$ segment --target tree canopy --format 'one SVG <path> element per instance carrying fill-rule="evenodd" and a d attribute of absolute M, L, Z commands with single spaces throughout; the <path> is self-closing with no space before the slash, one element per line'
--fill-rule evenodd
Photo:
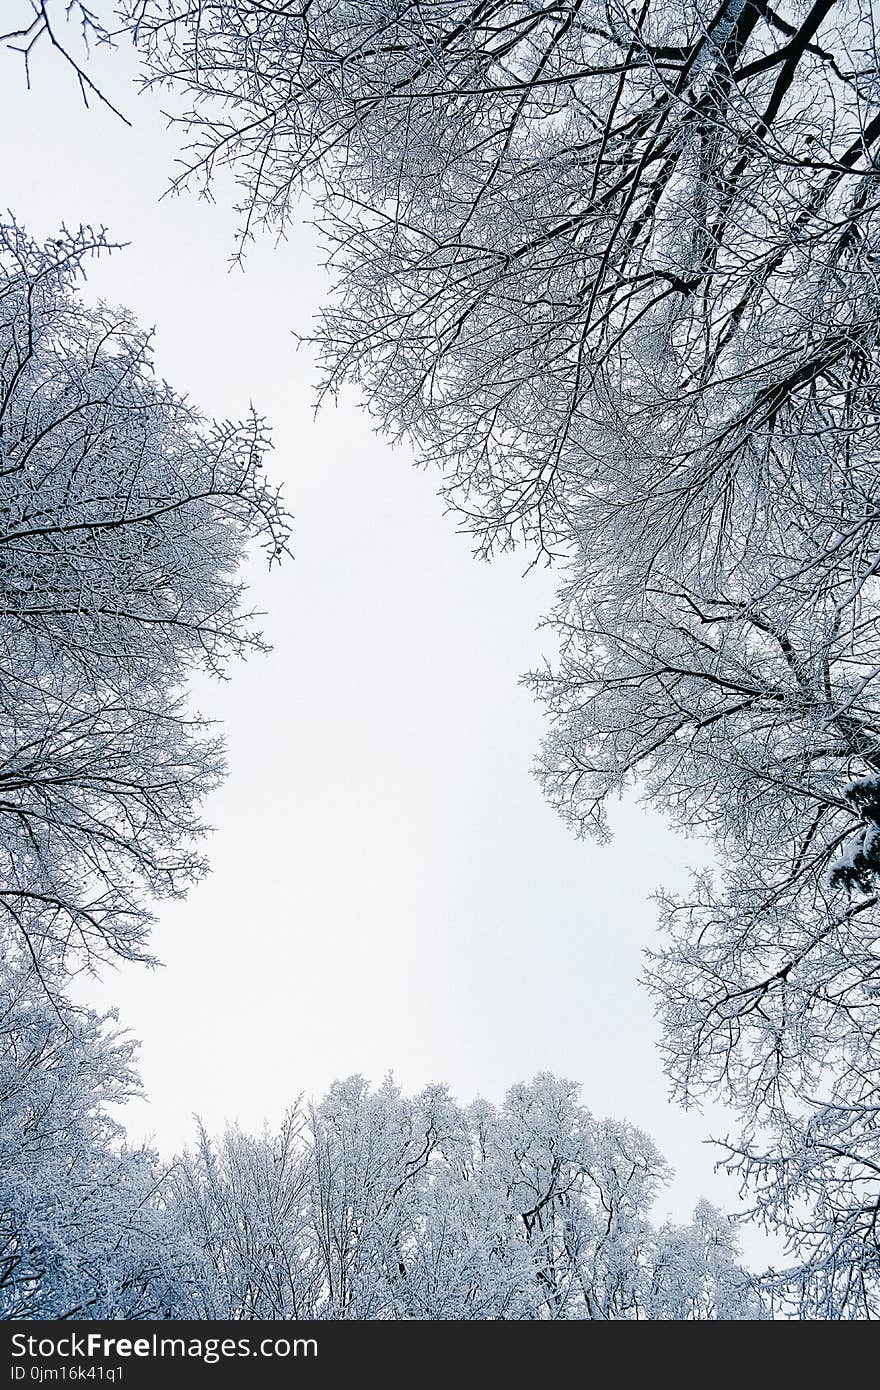
<path fill-rule="evenodd" d="M 308 195 L 328 246 L 336 286 L 316 336 L 328 392 L 347 379 L 361 383 L 378 424 L 441 470 L 445 497 L 484 555 L 517 543 L 560 563 L 559 660 L 531 679 L 552 720 L 538 770 L 550 798 L 576 830 L 605 835 L 608 801 L 634 784 L 686 830 L 712 839 L 719 865 L 682 900 L 660 897 L 666 940 L 651 962 L 672 1086 L 685 1101 L 721 1091 L 743 1116 L 730 1153 L 766 1220 L 782 1225 L 801 1270 L 804 1316 L 866 1316 L 878 1310 L 880 1185 L 877 872 L 880 867 L 880 649 L 877 634 L 878 165 L 880 110 L 875 9 L 864 0 L 778 6 L 759 0 L 644 0 L 633 8 L 613 0 L 420 0 L 202 1 L 179 12 L 141 0 L 127 8 L 149 85 L 167 86 L 187 104 L 180 121 L 187 181 L 205 184 L 227 166 L 240 184 L 242 253 L 260 225 L 282 231 Z"/>
<path fill-rule="evenodd" d="M 290 520 L 262 470 L 269 439 L 264 420 L 210 421 L 155 375 L 147 336 L 124 310 L 86 302 L 79 283 L 90 260 L 114 250 L 103 231 L 65 229 L 40 245 L 9 217 L 0 222 L 0 945 L 0 1312 L 4 1317 L 737 1318 L 874 1318 L 880 1311 L 880 644 L 877 637 L 880 76 L 876 14 L 868 1 L 545 0 L 124 0 L 120 21 L 140 49 L 145 86 L 171 90 L 185 165 L 175 184 L 209 191 L 226 168 L 239 184 L 240 257 L 260 228 L 282 233 L 308 202 L 326 244 L 335 286 L 314 336 L 325 394 L 357 382 L 379 427 L 440 471 L 445 500 L 483 557 L 516 546 L 558 568 L 558 658 L 527 678 L 550 720 L 536 770 L 550 800 L 578 834 L 609 835 L 614 797 L 633 787 L 716 852 L 687 895 L 658 894 L 663 939 L 648 955 L 671 1087 L 684 1104 L 720 1094 L 742 1120 L 723 1152 L 765 1224 L 786 1237 L 791 1267 L 758 1280 L 741 1269 L 729 1225 L 704 1203 L 688 1227 L 655 1226 L 650 1209 L 669 1172 L 649 1139 L 630 1125 L 593 1119 L 571 1083 L 543 1074 L 500 1104 L 461 1106 L 439 1085 L 414 1098 L 351 1077 L 259 1138 L 232 1130 L 163 1167 L 148 1150 L 131 1150 L 106 1107 L 137 1092 L 131 1047 L 112 1022 L 70 1001 L 70 974 L 110 956 L 147 960 L 154 900 L 182 894 L 205 870 L 199 804 L 223 774 L 222 742 L 187 703 L 187 676 L 264 646 L 245 601 L 240 564 L 254 541 L 275 561 L 287 550 Z M 0 40 L 29 64 L 38 46 L 59 54 L 86 99 L 110 105 L 59 30 L 51 0 L 27 0 Z M 84 36 L 111 43 L 110 19 L 73 3 Z"/>

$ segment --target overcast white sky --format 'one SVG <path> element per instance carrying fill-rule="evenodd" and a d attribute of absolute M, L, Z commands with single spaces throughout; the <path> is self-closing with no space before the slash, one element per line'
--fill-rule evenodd
<path fill-rule="evenodd" d="M 226 725 L 230 778 L 210 802 L 212 875 L 183 903 L 160 906 L 155 946 L 164 968 L 108 971 L 92 992 L 138 1035 L 148 1102 L 128 1109 L 130 1133 L 151 1135 L 166 1154 L 191 1141 L 196 1112 L 214 1130 L 230 1119 L 252 1128 L 275 1119 L 299 1091 L 316 1096 L 335 1078 L 357 1071 L 378 1082 L 389 1069 L 407 1091 L 444 1079 L 460 1098 L 501 1098 L 509 1085 L 545 1069 L 577 1079 L 592 1110 L 632 1120 L 650 1133 L 678 1173 L 660 1211 L 684 1219 L 702 1193 L 730 1211 L 738 1203 L 734 1183 L 713 1173 L 713 1153 L 700 1141 L 725 1129 L 724 1114 L 685 1114 L 667 1102 L 650 1001 L 636 981 L 655 927 L 651 890 L 685 883 L 687 863 L 705 862 L 705 850 L 672 835 L 654 815 L 632 803 L 619 807 L 610 848 L 577 843 L 545 803 L 530 773 L 543 718 L 517 678 L 552 650 L 553 635 L 536 627 L 552 596 L 554 575 L 535 571 L 523 578 L 524 556 L 480 565 L 436 496 L 437 479 L 375 437 L 355 398 L 314 418 L 314 373 L 307 353 L 296 352 L 291 330 L 307 330 L 325 287 L 311 230 L 300 228 L 278 249 L 265 241 L 252 249 L 245 273 L 228 270 L 235 222 L 227 207 L 184 197 L 162 201 L 175 150 L 156 99 L 136 95 L 128 53 L 95 63 L 95 71 L 134 124 L 131 130 L 103 109 L 84 110 L 75 84 L 46 53 L 35 56 L 30 94 L 14 59 L 0 55 L 0 121 L 15 137 L 3 151 L 3 201 L 34 234 L 50 234 L 60 222 L 103 224 L 129 248 L 94 266 L 87 293 L 129 306 L 143 324 L 155 324 L 157 368 L 209 413 L 237 417 L 253 402 L 272 421 L 277 449 L 271 464 L 295 516 L 295 562 L 269 574 L 253 566 L 253 597 L 275 652 L 233 669 L 230 682 L 198 685 L 197 705 Z"/>

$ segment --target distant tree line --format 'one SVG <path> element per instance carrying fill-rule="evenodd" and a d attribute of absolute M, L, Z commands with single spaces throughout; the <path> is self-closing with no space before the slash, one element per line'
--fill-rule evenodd
<path fill-rule="evenodd" d="M 358 1077 L 335 1084 L 317 1106 L 294 1105 L 277 1131 L 253 1137 L 234 1129 L 163 1166 L 151 1151 L 130 1148 L 105 1108 L 138 1093 L 130 1043 L 105 1019 L 57 997 L 52 1002 L 21 952 L 13 950 L 0 989 L 0 1318 L 357 1319 L 732 1319 L 761 1316 L 765 1306 L 753 1278 L 739 1264 L 730 1224 L 705 1202 L 688 1226 L 653 1225 L 649 1213 L 669 1171 L 649 1139 L 631 1125 L 597 1121 L 577 1103 L 577 1087 L 548 1075 L 512 1089 L 500 1108 L 479 1100 L 464 1110 L 438 1085 L 409 1100 L 389 1081 L 374 1092 Z"/>

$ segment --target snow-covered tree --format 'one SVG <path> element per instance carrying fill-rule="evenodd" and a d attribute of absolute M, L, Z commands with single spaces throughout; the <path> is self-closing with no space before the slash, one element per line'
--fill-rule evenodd
<path fill-rule="evenodd" d="M 334 255 L 338 291 L 320 333 L 331 379 L 361 378 L 383 426 L 413 436 L 422 454 L 443 467 L 448 494 L 488 549 L 522 531 L 547 548 L 570 539 L 570 506 L 587 491 L 613 500 L 638 465 L 652 473 L 656 545 L 686 522 L 690 531 L 735 502 L 740 467 L 748 477 L 782 445 L 798 412 L 857 392 L 875 330 L 873 155 L 880 133 L 872 9 L 858 0 L 819 0 L 790 16 L 752 0 L 646 0 L 637 7 L 604 0 L 366 3 L 201 0 L 176 12 L 157 0 L 136 0 L 129 6 L 151 83 L 169 84 L 193 104 L 184 118 L 191 180 L 231 165 L 242 189 L 245 236 L 262 223 L 284 227 L 304 186 L 317 202 Z"/>
<path fill-rule="evenodd" d="M 697 1203 L 692 1223 L 684 1228 L 666 1223 L 654 1236 L 649 1293 L 646 1300 L 647 1316 L 667 1320 L 736 1320 L 766 1316 L 771 1303 L 761 1281 L 761 1297 L 756 1297 L 755 1282 L 739 1265 L 737 1248 L 729 1222 L 706 1201 Z"/>
<path fill-rule="evenodd" d="M 577 1087 L 547 1074 L 512 1089 L 500 1108 L 478 1101 L 465 1111 L 438 1085 L 408 1099 L 389 1081 L 373 1092 L 358 1076 L 335 1084 L 317 1107 L 294 1107 L 277 1132 L 254 1139 L 232 1129 L 217 1143 L 202 1135 L 197 1151 L 177 1160 L 170 1180 L 166 1214 L 183 1256 L 177 1317 L 404 1319 L 749 1319 L 764 1316 L 758 1282 L 739 1265 L 732 1231 L 724 1218 L 703 1202 L 691 1227 L 653 1226 L 650 1210 L 669 1171 L 646 1136 L 630 1125 L 596 1121 L 577 1101 Z"/>
<path fill-rule="evenodd" d="M 66 232 L 39 246 L 11 221 L 0 224 L 0 877 L 0 916 L 27 941 L 35 964 L 47 938 L 81 961 L 108 954 L 145 958 L 152 896 L 180 895 L 203 870 L 197 804 L 222 774 L 222 745 L 185 702 L 185 678 L 197 665 L 219 673 L 228 657 L 263 645 L 244 606 L 239 568 L 248 544 L 257 539 L 275 559 L 287 547 L 288 521 L 262 471 L 268 435 L 261 419 L 211 424 L 153 374 L 148 339 L 122 310 L 85 304 L 77 286 L 87 259 L 110 251 L 104 233 Z"/>
<path fill-rule="evenodd" d="M 314 1317 L 320 1304 L 319 1284 L 309 1256 L 310 1200 L 311 1172 L 303 1139 L 304 1117 L 294 1106 L 276 1133 L 253 1138 L 231 1127 L 215 1142 L 200 1128 L 197 1150 L 179 1157 L 171 1169 L 165 1191 L 166 1210 L 177 1239 L 179 1267 L 178 1296 L 173 1315 L 180 1318 L 207 1319 L 253 1318 L 270 1320 Z"/>
<path fill-rule="evenodd" d="M 163 1177 L 151 1152 L 126 1147 L 122 1127 L 107 1111 L 140 1092 L 133 1064 L 133 1044 L 114 1027 L 115 1015 L 100 1017 L 65 998 L 60 983 L 53 979 L 50 1000 L 45 983 L 52 973 L 46 962 L 38 973 L 19 939 L 3 930 L 4 963 L 0 977 L 0 1319 L 161 1317 L 169 1301 L 168 1286 L 177 1262 L 168 1249 L 165 1221 L 156 1199 Z"/>

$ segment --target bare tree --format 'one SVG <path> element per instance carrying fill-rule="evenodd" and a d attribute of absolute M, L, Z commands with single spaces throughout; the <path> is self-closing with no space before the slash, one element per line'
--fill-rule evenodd
<path fill-rule="evenodd" d="M 96 83 L 88 72 L 89 58 L 97 46 L 114 46 L 114 35 L 108 27 L 109 14 L 104 0 L 99 0 L 95 8 L 81 0 L 6 0 L 1 23 L 5 26 L 0 32 L 0 48 L 18 56 L 22 64 L 27 89 L 32 87 L 34 57 L 45 53 L 73 78 L 86 105 L 102 104 L 127 124 L 129 120 Z"/>

